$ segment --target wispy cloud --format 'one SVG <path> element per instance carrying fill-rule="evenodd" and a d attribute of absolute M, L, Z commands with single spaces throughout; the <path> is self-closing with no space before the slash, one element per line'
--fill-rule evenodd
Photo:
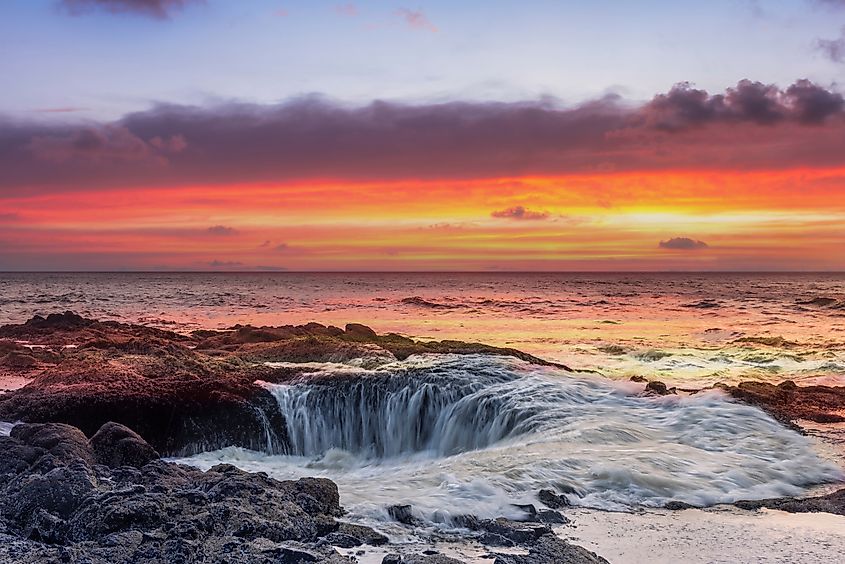
<path fill-rule="evenodd" d="M 520 220 L 544 220 L 549 218 L 549 213 L 544 211 L 536 211 L 530 210 L 522 206 L 515 206 L 506 209 L 494 211 L 491 214 L 492 217 L 497 218 Z"/>
<path fill-rule="evenodd" d="M 840 37 L 833 39 L 818 39 L 816 42 L 816 48 L 832 61 L 839 63 L 845 62 L 845 27 L 843 27 L 840 34 Z"/>
<path fill-rule="evenodd" d="M 414 29 L 432 32 L 436 32 L 438 31 L 437 27 L 433 24 L 421 10 L 413 10 L 406 8 L 401 8 L 395 11 L 395 15 L 400 18 L 410 27 Z"/>
<path fill-rule="evenodd" d="M 177 11 L 181 10 L 189 4 L 194 3 L 202 3 L 206 0 L 59 0 L 59 5 L 72 15 L 81 15 L 95 11 L 102 11 L 113 14 L 135 14 L 162 20 L 168 19 Z"/>

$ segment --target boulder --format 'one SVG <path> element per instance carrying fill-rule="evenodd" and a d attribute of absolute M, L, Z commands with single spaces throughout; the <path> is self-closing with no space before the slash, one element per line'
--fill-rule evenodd
<path fill-rule="evenodd" d="M 139 435 L 127 427 L 116 422 L 107 422 L 89 439 L 89 444 L 94 454 L 97 463 L 111 467 L 126 466 L 140 467 L 159 458 L 159 454 Z"/>

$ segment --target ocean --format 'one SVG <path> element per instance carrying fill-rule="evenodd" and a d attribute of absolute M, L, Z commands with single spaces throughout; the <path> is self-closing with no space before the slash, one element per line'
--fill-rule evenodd
<path fill-rule="evenodd" d="M 32 273 L 0 275 L 0 323 L 21 323 L 33 315 L 70 310 L 89 317 L 139 323 L 180 331 L 227 328 L 237 324 L 272 325 L 317 322 L 342 326 L 350 322 L 365 323 L 379 332 L 396 332 L 419 339 L 460 339 L 512 347 L 580 369 L 595 370 L 610 379 L 625 380 L 637 375 L 679 386 L 695 387 L 753 379 L 778 382 L 788 378 L 803 383 L 845 384 L 845 274 L 641 273 Z"/>

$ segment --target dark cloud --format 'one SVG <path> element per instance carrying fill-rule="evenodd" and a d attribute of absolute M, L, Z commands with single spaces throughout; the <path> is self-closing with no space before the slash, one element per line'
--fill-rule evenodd
<path fill-rule="evenodd" d="M 522 206 L 516 206 L 501 210 L 493 211 L 490 215 L 495 218 L 502 218 L 518 220 L 543 220 L 548 219 L 549 215 L 548 212 L 541 212 L 529 210 Z"/>
<path fill-rule="evenodd" d="M 660 241 L 658 246 L 663 249 L 678 250 L 699 250 L 707 248 L 708 246 L 705 242 L 686 237 L 675 237 L 677 238 L 672 238 L 666 241 Z"/>
<path fill-rule="evenodd" d="M 290 248 L 288 244 L 284 243 L 279 243 L 281 244 L 276 245 L 273 250 L 279 252 L 285 252 L 289 250 L 290 250 Z"/>
<path fill-rule="evenodd" d="M 73 15 L 80 15 L 99 10 L 114 14 L 137 14 L 159 19 L 167 19 L 177 11 L 192 3 L 201 3 L 206 0 L 59 0 L 59 4 L 69 13 Z"/>
<path fill-rule="evenodd" d="M 666 94 L 660 94 L 644 107 L 642 113 L 648 123 L 659 129 L 673 131 L 715 123 L 751 123 L 759 125 L 772 125 L 787 121 L 809 124 L 820 124 L 829 117 L 843 114 L 843 95 L 824 88 L 802 78 L 784 90 L 772 85 L 743 80 L 735 88 L 730 88 L 723 94 L 710 95 L 706 91 L 694 88 L 688 83 L 679 83 Z"/>
<path fill-rule="evenodd" d="M 218 225 L 207 228 L 207 233 L 217 236 L 231 236 L 237 234 L 237 230 L 233 228 L 221 225 Z"/>
<path fill-rule="evenodd" d="M 67 161 L 87 161 L 97 163 L 108 161 L 140 161 L 163 162 L 162 157 L 169 153 L 179 152 L 187 146 L 184 137 L 178 135 L 165 139 L 158 136 L 146 141 L 136 136 L 124 126 L 114 125 L 105 125 L 97 127 L 85 127 L 70 131 L 66 134 L 36 136 L 28 143 L 28 148 L 37 159 L 59 163 Z"/>
<path fill-rule="evenodd" d="M 275 105 L 230 104 L 211 107 L 161 105 L 111 123 L 78 125 L 0 120 L 0 197 L 9 197 L 25 186 L 31 192 L 67 191 L 102 188 L 318 180 L 376 181 L 415 178 L 430 180 L 689 168 L 741 169 L 845 165 L 845 125 L 842 94 L 801 79 L 785 90 L 745 80 L 722 94 L 710 94 L 684 83 L 637 108 L 610 96 L 575 107 L 563 107 L 551 100 L 516 103 L 469 102 L 411 105 L 379 101 L 355 108 L 317 97 L 306 97 Z"/>

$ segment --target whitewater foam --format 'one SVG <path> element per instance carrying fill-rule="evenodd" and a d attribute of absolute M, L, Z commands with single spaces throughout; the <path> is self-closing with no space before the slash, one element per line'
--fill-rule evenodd
<path fill-rule="evenodd" d="M 292 453 L 281 457 L 231 447 L 182 460 L 206 468 L 223 461 L 286 480 L 306 475 L 328 477 L 338 483 L 343 501 L 353 517 L 368 522 L 389 520 L 384 507 L 398 503 L 412 503 L 417 516 L 435 523 L 448 523 L 454 515 L 470 513 L 483 517 L 518 514 L 512 503 L 533 503 L 540 488 L 574 489 L 569 500 L 577 505 L 616 510 L 642 506 L 656 507 L 674 499 L 700 506 L 750 499 L 802 494 L 809 486 L 844 479 L 839 468 L 815 454 L 808 439 L 785 428 L 759 409 L 733 402 L 715 390 L 690 397 L 639 398 L 636 385 L 582 378 L 553 368 L 533 366 L 513 359 L 479 356 L 418 357 L 370 370 L 347 368 L 332 381 L 325 380 L 332 367 L 314 381 L 265 386 L 274 393 L 287 419 Z"/>

